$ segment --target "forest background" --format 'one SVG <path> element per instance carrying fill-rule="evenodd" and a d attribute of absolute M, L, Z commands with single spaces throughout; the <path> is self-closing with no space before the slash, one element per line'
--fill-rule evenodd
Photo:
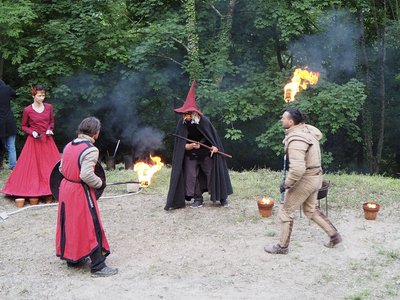
<path fill-rule="evenodd" d="M 160 154 L 167 163 L 171 161 L 173 141 L 167 133 L 174 132 L 178 117 L 172 110 L 182 105 L 192 80 L 197 82 L 196 97 L 201 110 L 209 117 L 223 139 L 226 151 L 235 157 L 227 162 L 230 169 L 272 168 L 281 169 L 283 132 L 279 120 L 284 108 L 283 87 L 291 77 L 295 68 L 304 67 L 322 74 L 318 84 L 300 94 L 292 104 L 309 114 L 309 121 L 323 132 L 323 161 L 325 170 L 377 174 L 398 177 L 400 168 L 400 101 L 399 97 L 400 79 L 400 3 L 396 0 L 373 0 L 351 1 L 327 0 L 276 1 L 256 0 L 169 0 L 117 1 L 62 0 L 52 1 L 0 0 L 0 78 L 17 90 L 18 97 L 13 102 L 13 111 L 19 125 L 23 108 L 31 103 L 30 84 L 41 84 L 50 88 L 46 100 L 55 107 L 55 140 L 61 152 L 64 145 L 75 136 L 76 128 L 81 119 L 89 115 L 97 116 L 102 122 L 102 134 L 97 144 L 103 159 L 107 155 L 112 155 L 121 140 L 116 157 L 120 162 L 125 154 L 140 159 L 154 153 Z M 22 148 L 25 138 L 21 131 L 17 141 L 18 152 Z"/>

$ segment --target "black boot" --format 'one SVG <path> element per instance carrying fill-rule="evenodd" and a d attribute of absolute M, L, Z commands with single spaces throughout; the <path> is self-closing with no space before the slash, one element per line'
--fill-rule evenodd
<path fill-rule="evenodd" d="M 323 245 L 329 248 L 333 248 L 338 244 L 342 242 L 342 240 L 341 236 L 337 231 L 332 237 L 331 235 L 329 242 Z"/>
<path fill-rule="evenodd" d="M 267 246 L 264 247 L 264 249 L 267 253 L 274 254 L 288 254 L 289 250 L 288 247 L 282 247 L 278 244 L 274 245 L 269 247 Z"/>

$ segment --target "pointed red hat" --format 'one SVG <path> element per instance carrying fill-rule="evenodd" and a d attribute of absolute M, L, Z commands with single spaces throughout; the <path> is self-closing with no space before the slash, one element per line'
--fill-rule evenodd
<path fill-rule="evenodd" d="M 196 85 L 195 81 L 193 81 L 190 89 L 187 96 L 185 101 L 182 107 L 173 110 L 178 113 L 196 112 L 201 115 L 203 115 L 204 114 L 200 111 L 195 99 L 195 85 Z"/>

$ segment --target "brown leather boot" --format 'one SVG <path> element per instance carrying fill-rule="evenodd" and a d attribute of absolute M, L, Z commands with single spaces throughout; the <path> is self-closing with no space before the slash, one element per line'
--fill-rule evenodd
<path fill-rule="evenodd" d="M 271 246 L 265 246 L 264 249 L 267 253 L 274 254 L 288 254 L 289 250 L 288 247 L 282 247 L 278 244 Z"/>
<path fill-rule="evenodd" d="M 333 248 L 334 247 L 341 242 L 342 242 L 342 240 L 341 236 L 337 231 L 332 237 L 331 235 L 329 242 L 323 245 L 329 248 Z"/>

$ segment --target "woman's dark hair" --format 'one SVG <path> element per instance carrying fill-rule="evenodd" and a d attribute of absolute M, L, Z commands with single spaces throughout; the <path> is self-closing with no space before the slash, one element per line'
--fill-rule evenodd
<path fill-rule="evenodd" d="M 300 123 L 304 123 L 307 119 L 308 118 L 306 114 L 300 111 L 299 109 L 291 107 L 289 107 L 285 110 L 290 114 L 292 120 L 294 121 L 295 125 L 299 124 Z"/>
<path fill-rule="evenodd" d="M 93 117 L 88 117 L 81 121 L 81 122 L 78 127 L 78 133 L 84 134 L 92 137 L 93 136 L 99 131 L 100 131 L 101 125 L 100 121 L 97 118 Z"/>
<path fill-rule="evenodd" d="M 40 85 L 34 85 L 36 86 L 31 86 L 31 92 L 32 96 L 35 96 L 37 93 L 37 91 L 45 91 L 45 93 L 48 89 L 47 87 Z"/>

